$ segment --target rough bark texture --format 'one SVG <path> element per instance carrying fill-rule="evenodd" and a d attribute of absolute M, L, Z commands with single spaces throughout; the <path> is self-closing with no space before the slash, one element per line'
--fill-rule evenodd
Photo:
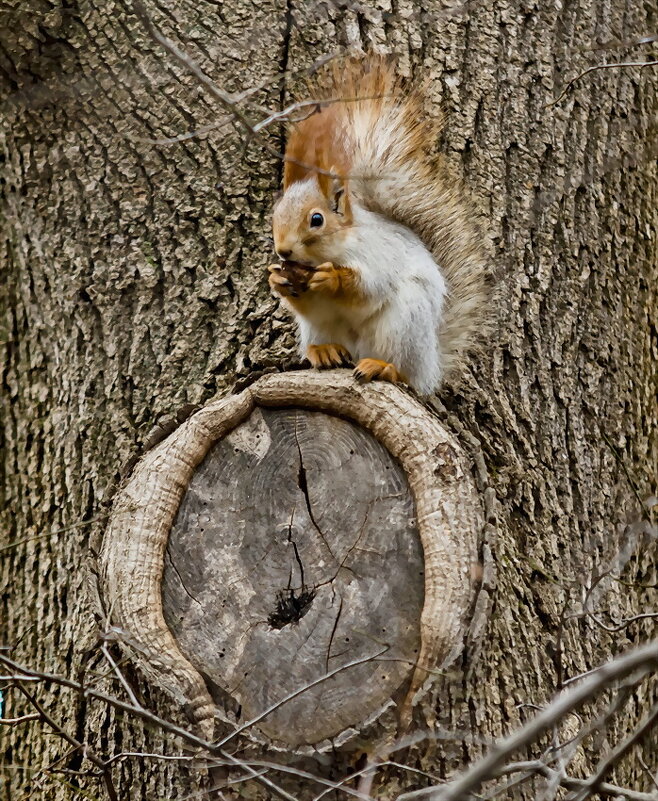
<path fill-rule="evenodd" d="M 656 32 L 657 14 L 654 0 L 579 0 L 538 6 L 520 0 L 462 3 L 377 2 L 361 6 L 269 1 L 196 4 L 179 0 L 149 5 L 154 19 L 228 89 L 246 88 L 348 43 L 398 51 L 401 72 L 431 77 L 433 97 L 448 119 L 442 146 L 479 196 L 490 227 L 498 278 L 493 332 L 458 387 L 447 388 L 441 399 L 444 418 L 466 445 L 479 439 L 499 510 L 498 537 L 490 546 L 498 575 L 482 647 L 437 683 L 416 711 L 415 727 L 438 735 L 408 749 L 403 761 L 443 777 L 481 753 L 483 740 L 498 736 L 529 714 L 524 704 L 542 704 L 564 680 L 649 635 L 651 620 L 609 634 L 582 612 L 583 589 L 611 568 L 590 597 L 594 608 L 622 617 L 656 607 L 655 545 L 638 537 L 641 498 L 655 490 L 656 438 L 656 74 L 648 69 L 603 70 L 584 77 L 559 105 L 546 107 L 570 78 L 592 63 L 648 54 L 647 48 L 594 49 Z M 281 172 L 279 162 L 253 145 L 246 153 L 232 128 L 166 146 L 143 141 L 177 135 L 217 119 L 218 111 L 192 81 L 148 42 L 126 5 L 34 1 L 10 8 L 0 29 L 0 64 L 3 75 L 3 343 L 4 505 L 0 556 L 2 637 L 18 661 L 74 676 L 97 627 L 80 568 L 114 477 L 157 419 L 185 402 L 203 402 L 254 367 L 292 352 L 292 325 L 268 296 L 263 271 L 270 256 L 268 209 Z M 42 689 L 39 697 L 58 720 L 106 755 L 122 750 L 178 751 L 167 737 L 72 694 Z M 61 801 L 78 795 L 61 780 L 31 774 L 65 752 L 62 742 L 34 723 L 3 733 L 3 790 L 9 799 L 22 798 L 33 781 L 33 797 Z M 116 764 L 113 776 L 124 797 L 175 799 L 189 793 L 205 775 L 177 763 L 129 759 Z M 179 711 L 127 667 L 125 673 L 144 703 L 174 717 Z M 607 741 L 627 731 L 655 691 L 653 684 L 614 720 Z M 633 753 L 613 778 L 644 790 L 650 788 Z M 388 796 L 426 781 L 389 767 L 383 779 Z M 339 752 L 311 768 L 342 779 L 350 756 Z M 265 88 L 257 97 L 270 108 L 288 98 L 289 83 Z M 578 756 L 583 772 L 598 756 L 600 744 L 591 740 Z M 292 778 L 287 789 L 307 798 L 307 780 Z M 80 780 L 92 797 L 103 797 L 96 778 Z M 12 693 L 7 714 L 27 711 Z M 108 665 L 97 655 L 89 667 L 105 674 Z M 536 797 L 529 786 L 518 797 Z"/>

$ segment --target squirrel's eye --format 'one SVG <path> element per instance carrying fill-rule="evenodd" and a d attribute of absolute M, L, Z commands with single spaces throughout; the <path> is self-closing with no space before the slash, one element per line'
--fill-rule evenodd
<path fill-rule="evenodd" d="M 321 227 L 324 222 L 324 218 L 322 214 L 316 212 L 311 215 L 310 222 L 310 227 Z"/>

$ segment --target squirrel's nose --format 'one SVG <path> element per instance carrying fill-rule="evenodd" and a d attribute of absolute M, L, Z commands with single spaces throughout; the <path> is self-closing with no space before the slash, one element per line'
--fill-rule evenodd
<path fill-rule="evenodd" d="M 292 252 L 292 250 L 288 249 L 280 249 L 278 250 L 277 251 L 277 255 L 283 260 L 285 260 L 289 258 Z"/>

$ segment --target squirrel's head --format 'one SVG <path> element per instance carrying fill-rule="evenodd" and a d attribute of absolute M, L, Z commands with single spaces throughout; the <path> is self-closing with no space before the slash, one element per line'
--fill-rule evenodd
<path fill-rule="evenodd" d="M 352 225 L 352 216 L 346 181 L 338 177 L 314 174 L 307 178 L 290 184 L 275 206 L 273 216 L 273 231 L 275 248 L 279 258 L 315 267 L 327 260 L 339 260 L 340 252 L 346 233 Z"/>

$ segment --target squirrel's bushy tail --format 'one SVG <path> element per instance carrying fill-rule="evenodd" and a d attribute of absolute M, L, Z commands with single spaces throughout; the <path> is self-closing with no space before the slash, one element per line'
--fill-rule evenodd
<path fill-rule="evenodd" d="M 299 161 L 306 159 L 326 170 L 339 172 L 347 177 L 350 193 L 365 206 L 414 230 L 430 251 L 443 272 L 449 291 L 440 337 L 446 374 L 459 363 L 461 355 L 475 343 L 482 330 L 487 297 L 488 269 L 484 234 L 477 223 L 477 213 L 468 200 L 462 183 L 433 152 L 440 130 L 441 120 L 432 120 L 426 109 L 422 89 L 410 87 L 396 76 L 392 62 L 384 57 L 348 58 L 334 63 L 318 94 L 317 87 L 313 96 L 326 102 L 320 112 L 295 125 L 291 130 L 287 153 L 295 153 L 295 144 L 305 143 L 306 151 L 297 153 Z M 309 141 L 314 141 L 314 153 L 308 153 Z"/>

